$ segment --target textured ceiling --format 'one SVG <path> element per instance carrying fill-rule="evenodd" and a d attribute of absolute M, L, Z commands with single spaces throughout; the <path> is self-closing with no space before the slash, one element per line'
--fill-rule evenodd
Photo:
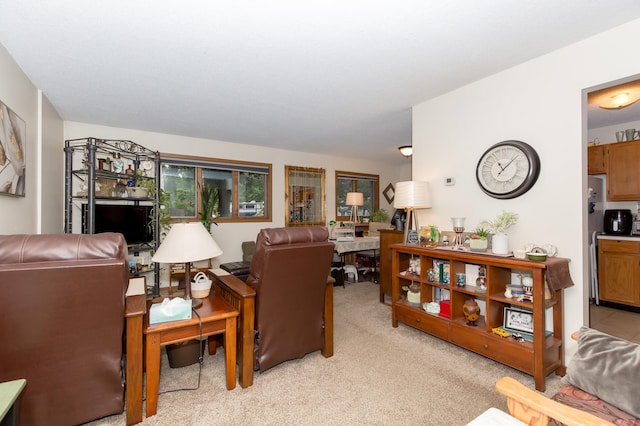
<path fill-rule="evenodd" d="M 150 0 L 94 2 L 83 0 L 0 0 L 0 41 L 36 86 L 42 90 L 65 120 L 312 152 L 329 153 L 403 163 L 396 147 L 411 143 L 410 106 L 623 23 L 640 17 L 639 0 L 450 0 L 444 1 L 416 0 L 230 1 L 200 0 L 182 1 Z"/>

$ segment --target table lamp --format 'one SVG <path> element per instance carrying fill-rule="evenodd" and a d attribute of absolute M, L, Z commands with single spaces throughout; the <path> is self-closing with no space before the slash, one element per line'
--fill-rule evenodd
<path fill-rule="evenodd" d="M 345 204 L 352 206 L 352 210 L 350 220 L 355 223 L 359 223 L 358 212 L 358 206 L 364 205 L 363 193 L 355 192 L 348 192 L 346 195 L 346 199 Z"/>
<path fill-rule="evenodd" d="M 223 253 L 211 235 L 199 220 L 198 222 L 185 222 L 173 224 L 152 259 L 152 261 L 160 263 L 185 263 L 185 269 L 184 283 L 185 293 L 185 299 L 192 300 L 192 306 L 197 307 L 203 303 L 199 300 L 191 299 L 191 280 L 190 276 L 191 266 L 191 262 L 208 259 L 219 256 Z"/>
<path fill-rule="evenodd" d="M 415 224 L 414 230 L 419 231 L 418 217 L 414 214 L 416 209 L 427 208 L 432 208 L 430 185 L 428 182 L 420 181 L 405 181 L 396 183 L 394 202 L 395 209 L 401 208 L 407 211 L 406 225 L 404 231 L 404 242 L 407 242 L 408 236 L 413 224 Z"/>

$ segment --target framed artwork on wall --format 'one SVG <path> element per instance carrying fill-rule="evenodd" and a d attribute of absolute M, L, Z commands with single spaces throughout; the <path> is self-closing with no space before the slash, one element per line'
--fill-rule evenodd
<path fill-rule="evenodd" d="M 4 195 L 25 197 L 25 165 L 26 123 L 13 111 L 0 100 L 0 194 Z"/>
<path fill-rule="evenodd" d="M 394 187 L 392 183 L 389 183 L 387 187 L 384 189 L 383 194 L 387 202 L 387 203 L 392 204 L 394 200 L 395 192 Z"/>

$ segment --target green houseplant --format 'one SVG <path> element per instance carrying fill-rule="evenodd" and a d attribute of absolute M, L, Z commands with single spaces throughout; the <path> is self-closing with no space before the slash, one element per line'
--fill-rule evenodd
<path fill-rule="evenodd" d="M 201 221 L 207 230 L 210 230 L 212 222 L 217 225 L 212 219 L 218 205 L 218 189 L 216 188 L 204 185 L 200 189 L 200 196 L 201 206 L 200 215 Z"/>
<path fill-rule="evenodd" d="M 476 251 L 483 252 L 487 250 L 488 244 L 488 239 L 489 231 L 485 228 L 478 226 L 474 232 L 469 235 L 469 246 L 472 251 Z"/>
<path fill-rule="evenodd" d="M 484 220 L 480 222 L 480 226 L 485 227 L 494 234 L 492 238 L 492 252 L 496 254 L 508 254 L 508 239 L 506 232 L 509 228 L 517 223 L 519 217 L 517 213 L 509 212 L 503 210 L 493 221 Z"/>
<path fill-rule="evenodd" d="M 373 222 L 386 222 L 390 219 L 385 209 L 378 209 L 371 213 L 370 217 L 370 221 Z"/>

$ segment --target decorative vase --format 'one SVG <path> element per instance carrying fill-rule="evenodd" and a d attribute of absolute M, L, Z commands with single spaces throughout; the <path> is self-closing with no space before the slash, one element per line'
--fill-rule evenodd
<path fill-rule="evenodd" d="M 417 292 L 407 291 L 407 301 L 411 304 L 415 306 L 420 306 L 420 292 Z"/>
<path fill-rule="evenodd" d="M 508 254 L 508 236 L 502 233 L 493 235 L 492 240 L 492 252 L 495 254 Z"/>
<path fill-rule="evenodd" d="M 480 315 L 480 308 L 475 300 L 471 298 L 464 303 L 463 308 L 463 312 L 467 321 L 466 325 L 473 326 L 477 326 L 477 321 Z"/>
<path fill-rule="evenodd" d="M 472 252 L 473 251 L 480 252 L 485 252 L 487 249 L 488 245 L 488 241 L 485 237 L 484 239 L 480 238 L 481 239 L 469 239 L 469 246 Z"/>

